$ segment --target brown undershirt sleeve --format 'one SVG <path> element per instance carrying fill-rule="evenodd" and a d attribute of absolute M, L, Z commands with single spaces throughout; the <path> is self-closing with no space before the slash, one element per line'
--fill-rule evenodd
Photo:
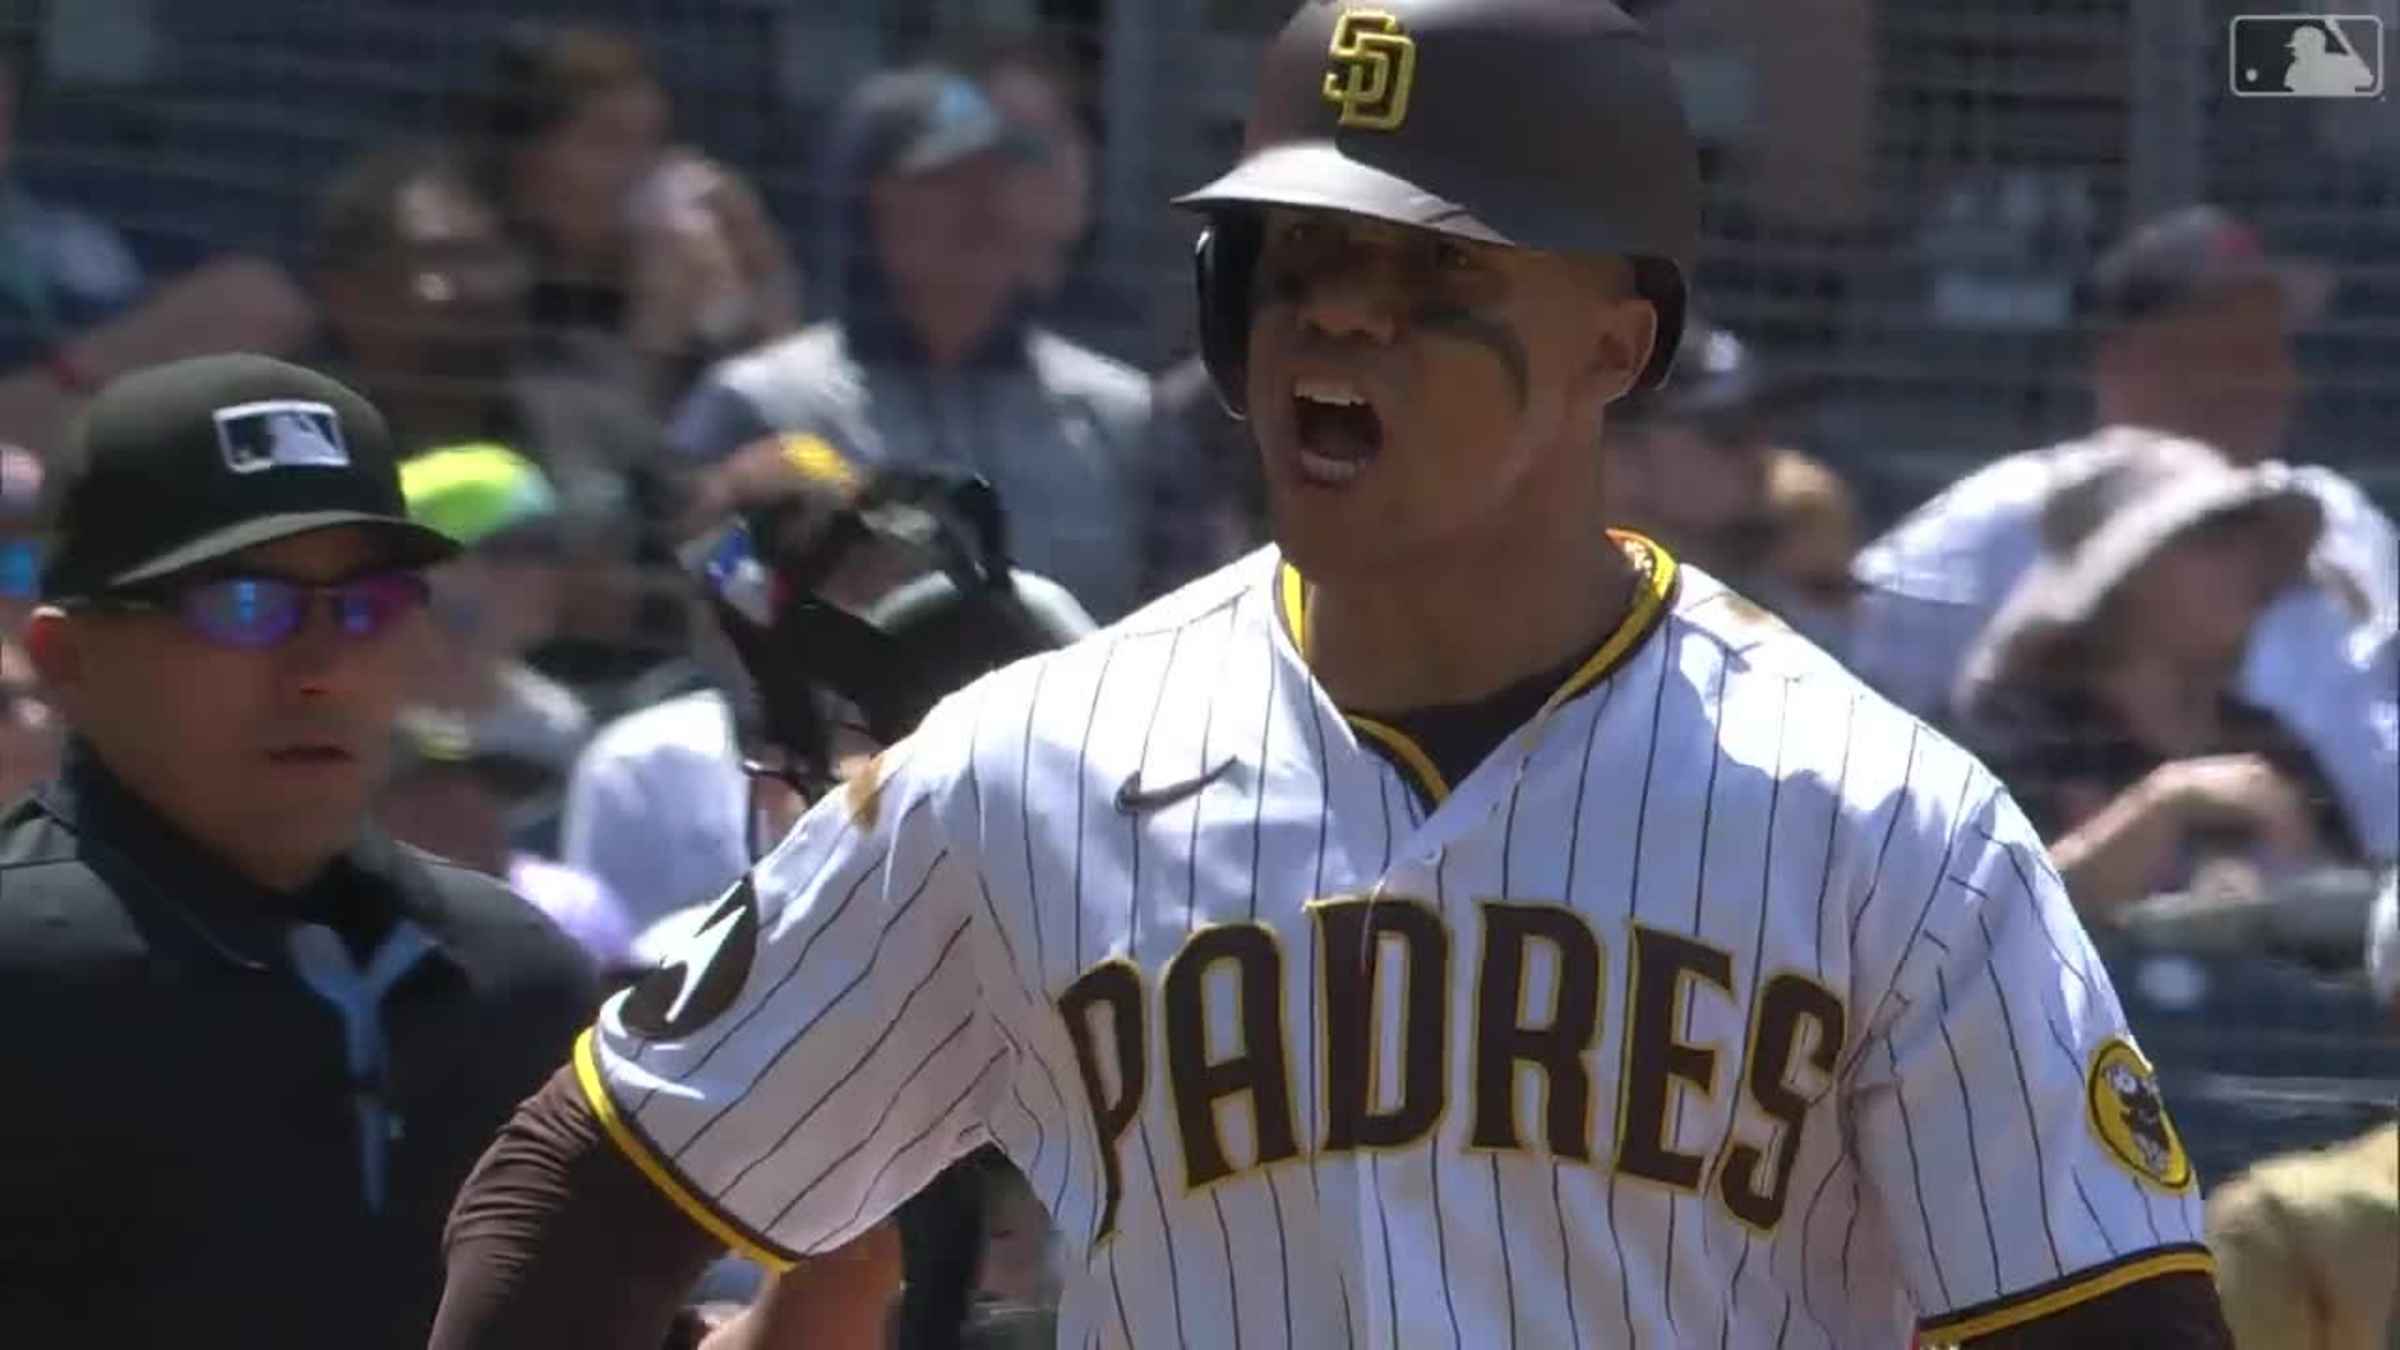
<path fill-rule="evenodd" d="M 2224 1319 L 2212 1277 L 2202 1272 L 2177 1272 L 2145 1279 L 2060 1311 L 1966 1343 L 1969 1350 L 2234 1350 L 2233 1338 Z"/>
<path fill-rule="evenodd" d="M 428 1350 L 653 1350 L 697 1342 L 696 1326 L 681 1309 L 699 1277 L 724 1249 L 655 1188 L 605 1136 L 567 1067 L 522 1105 L 472 1172 L 453 1208 L 445 1236 L 447 1284 Z"/>

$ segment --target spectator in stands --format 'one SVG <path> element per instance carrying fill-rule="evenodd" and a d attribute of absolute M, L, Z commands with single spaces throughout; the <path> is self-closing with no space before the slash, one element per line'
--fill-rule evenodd
<path fill-rule="evenodd" d="M 2400 1023 L 2400 866 L 2386 868 L 2381 889 L 2370 907 L 2366 945 L 2366 963 L 2370 989 L 2396 1025 Z M 2400 1317 L 2400 1308 L 2395 1308 L 2395 1315 Z"/>
<path fill-rule="evenodd" d="M 1028 299 L 1042 322 L 1078 342 L 1121 359 L 1134 359 L 1150 338 L 1141 308 L 1091 264 L 1086 248 L 1093 235 L 1097 147 L 1092 129 L 1095 119 L 1085 65 L 1065 40 L 1036 38 L 1003 46 L 979 58 L 972 71 L 998 110 L 1021 134 L 1025 154 L 1010 165 L 1002 190 L 1002 218 L 1006 232 L 1024 252 Z"/>
<path fill-rule="evenodd" d="M 753 825 L 752 781 L 742 770 L 743 750 L 733 702 L 720 689 L 722 678 L 625 713 L 599 729 L 573 768 L 564 799 L 560 827 L 560 858 L 566 865 L 594 877 L 622 899 L 637 930 L 715 897 L 750 864 L 752 835 L 767 832 Z M 729 653 L 710 664 L 730 662 Z"/>
<path fill-rule="evenodd" d="M 1773 420 L 1798 387 L 1771 377 L 1745 343 L 1726 330 L 1695 317 L 1684 329 L 1672 378 L 1663 388 L 1629 396 L 1612 405 L 1600 447 L 1608 462 L 1609 523 L 1654 537 L 1681 558 L 1742 589 L 1756 580 L 1772 538 L 1766 491 Z"/>
<path fill-rule="evenodd" d="M 2279 465 L 2236 469 L 2206 447 L 2181 438 L 2145 435 L 2056 489 L 2044 506 L 2041 553 L 1970 650 L 1953 703 L 1960 732 L 2009 786 L 2044 839 L 2076 903 L 2091 914 L 2185 884 L 2209 855 L 2230 855 L 2282 869 L 2357 857 L 2356 830 L 2308 751 L 2272 716 L 2239 699 L 2233 688 L 2249 630 L 2274 596 L 2302 572 L 2322 524 L 2318 501 Z"/>
<path fill-rule="evenodd" d="M 404 454 L 470 441 L 498 441 L 537 461 L 560 488 L 564 520 L 586 552 L 621 552 L 632 478 L 657 456 L 663 430 L 638 391 L 633 369 L 602 348 L 531 328 L 526 314 L 530 272 L 494 211 L 453 157 L 438 147 L 410 144 L 387 149 L 360 162 L 329 187 L 320 206 L 311 280 L 335 359 L 385 409 Z"/>
<path fill-rule="evenodd" d="M 599 29 L 526 27 L 510 33 L 496 54 L 483 87 L 467 99 L 462 128 L 481 185 L 534 261 L 531 320 L 542 328 L 621 344 L 642 362 L 649 396 L 665 407 L 709 360 L 789 331 L 797 321 L 797 284 L 790 257 L 759 196 L 740 175 L 691 148 L 674 144 L 670 102 L 645 53 L 632 38 Z"/>
<path fill-rule="evenodd" d="M 1798 450 L 1779 446 L 1769 452 L 1765 491 L 1769 538 L 1757 577 L 1757 599 L 1838 659 L 1846 653 L 1854 614 L 1855 586 L 1849 568 L 1863 540 L 1861 513 L 1847 484 L 1826 464 Z"/>
<path fill-rule="evenodd" d="M 538 464 L 558 492 L 557 530 L 570 571 L 559 640 L 543 657 L 602 680 L 680 637 L 671 617 L 647 613 L 637 566 L 657 543 L 670 500 L 659 473 L 664 428 L 643 393 L 639 372 L 620 349 L 528 325 L 525 310 L 529 272 L 492 210 L 453 157 L 438 147 L 410 143 L 376 153 L 345 172 L 321 199 L 311 278 L 328 341 L 322 359 L 387 407 L 394 438 L 405 455 L 467 442 L 504 445 Z"/>
<path fill-rule="evenodd" d="M 38 196 L 21 183 L 12 164 L 20 103 L 39 75 L 35 25 L 0 23 L 0 441 L 51 454 L 64 449 L 74 417 L 93 389 L 116 374 L 175 358 L 231 348 L 287 355 L 305 345 L 310 327 L 308 308 L 295 283 L 280 269 L 258 257 L 222 254 L 167 282 L 150 277 L 118 230 L 70 205 Z"/>
<path fill-rule="evenodd" d="M 2041 550 L 2038 522 L 2053 491 L 2138 428 L 2190 437 L 2245 465 L 2276 454 L 2297 393 L 2289 332 L 2322 309 L 2331 281 L 2321 268 L 2264 257 L 2253 232 L 2218 208 L 2194 206 L 2139 228 L 2099 262 L 2082 293 L 2085 317 L 2100 329 L 2090 364 L 2101 429 L 2088 437 L 2003 458 L 1951 486 L 1864 550 L 1855 569 L 1863 588 L 1853 663 L 1885 693 L 1922 715 L 1939 715 L 1969 644 Z M 2400 604 L 2400 534 L 2354 485 L 2325 469 L 2299 469 L 2296 480 L 2318 499 L 2325 522 L 2305 583 L 2286 589 L 2252 630 L 2241 676 L 2242 694 L 2307 742 L 2361 825 L 2361 845 L 2379 859 L 2400 854 L 2400 643 L 2392 640 Z"/>
<path fill-rule="evenodd" d="M 0 446 L 0 804 L 5 804 L 55 771 L 63 728 L 37 690 L 31 662 L 16 638 L 38 600 L 41 542 L 37 527 L 44 479 L 42 460 L 19 446 Z"/>
<path fill-rule="evenodd" d="M 1084 124 L 1074 76 L 1059 53 L 1034 45 L 1010 49 L 984 61 L 975 73 L 995 107 L 1024 137 L 1024 155 L 1010 166 L 1001 190 L 1003 228 L 1023 250 L 1028 288 L 1039 301 L 1054 299 L 1067 283 L 1076 252 L 1092 225 L 1094 145 Z"/>
<path fill-rule="evenodd" d="M 610 983 L 632 973 L 635 932 L 630 916 L 605 885 L 589 875 L 519 847 L 512 828 L 512 805 L 530 798 L 555 795 L 561 775 L 558 766 L 528 757 L 520 746 L 483 739 L 473 723 L 441 711 L 420 707 L 404 710 L 398 718 L 394 761 L 378 799 L 377 819 L 397 840 L 502 880 L 580 945 Z"/>
<path fill-rule="evenodd" d="M 928 66 L 877 75 L 853 94 L 839 119 L 828 163 L 828 248 L 845 265 L 826 274 L 837 316 L 715 368 L 676 416 L 669 435 L 684 462 L 702 467 L 777 431 L 823 437 L 866 468 L 946 469 L 983 475 L 1009 505 L 1013 554 L 1028 568 L 1054 578 L 1104 621 L 1127 612 L 1138 597 L 1140 487 L 1133 455 L 1148 412 L 1148 386 L 1142 375 L 1027 321 L 1023 255 L 1003 242 L 1006 177 L 1025 152 L 1020 138 L 974 82 L 952 70 Z"/>
<path fill-rule="evenodd" d="M 562 783 L 591 732 L 590 711 L 573 691 L 527 665 L 526 657 L 558 629 L 563 573 L 556 495 L 540 469 L 510 450 L 491 444 L 465 444 L 420 454 L 401 464 L 401 479 L 411 517 L 459 543 L 460 556 L 432 573 L 432 611 L 441 640 L 430 645 L 414 701 L 457 717 L 469 727 L 476 744 L 543 768 L 543 783 Z M 514 828 L 537 838 L 558 804 L 552 795 L 530 795 L 510 801 Z"/>
<path fill-rule="evenodd" d="M 24 792 L 51 777 L 57 769 L 63 744 L 63 727 L 39 692 L 30 659 L 13 633 L 0 628 L 0 807 L 4 807 Z"/>
<path fill-rule="evenodd" d="M 0 312 L 6 327 L 0 338 L 0 369 L 52 358 L 76 330 L 129 309 L 142 295 L 149 281 L 125 238 L 109 224 L 70 206 L 37 198 L 11 177 L 0 180 Z M 20 98 L 35 63 L 31 32 L 12 23 L 0 35 L 0 175 L 9 170 Z"/>
<path fill-rule="evenodd" d="M 1143 593 L 1161 594 L 1249 553 L 1268 542 L 1266 488 L 1258 451 L 1244 424 L 1226 409 L 1201 360 L 1196 355 L 1159 374 L 1153 388 L 1153 414 L 1139 459 L 1144 485 Z"/>
<path fill-rule="evenodd" d="M 0 444 L 0 637 L 14 632 L 30 613 L 38 596 L 42 546 L 40 523 L 46 474 L 43 459 L 24 447 Z"/>
<path fill-rule="evenodd" d="M 2274 1157 L 2221 1184 L 2207 1200 L 2207 1242 L 2217 1262 L 2216 1282 L 2238 1350 L 2389 1350 L 2400 1343 L 2400 1122 L 2334 1146 Z"/>

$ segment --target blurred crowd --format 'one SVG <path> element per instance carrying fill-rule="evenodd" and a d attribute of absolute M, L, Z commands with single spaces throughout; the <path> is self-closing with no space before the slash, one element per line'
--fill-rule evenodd
<path fill-rule="evenodd" d="M 106 219 L 19 188 L 7 175 L 8 114 L 28 50 L 0 64 L 0 801 L 53 774 L 67 737 L 16 636 L 36 603 L 50 499 L 82 400 L 113 376 L 172 357 L 233 348 L 291 357 L 365 392 L 390 424 L 410 514 L 464 550 L 432 578 L 437 641 L 418 662 L 378 811 L 394 836 L 507 881 L 620 978 L 748 864 L 760 842 L 731 656 L 676 555 L 734 508 L 848 476 L 930 471 L 986 480 L 999 496 L 1012 561 L 1059 584 L 1101 624 L 1266 542 L 1268 509 L 1241 426 L 1221 409 L 1196 361 L 1144 372 L 1095 345 L 1123 304 L 1082 261 L 1094 210 L 1094 117 L 1077 65 L 1039 42 L 974 52 L 869 78 L 821 132 L 822 218 L 779 221 L 741 169 L 691 142 L 640 44 L 615 32 L 553 28 L 506 42 L 432 135 L 378 149 L 321 190 L 306 259 L 292 266 L 230 249 L 177 276 L 149 276 Z M 1799 442 L 1811 393 L 1721 326 L 1692 323 L 1669 386 L 1618 406 L 1603 438 L 1616 526 L 1651 534 L 1967 745 L 2008 781 L 2095 931 L 2179 901 L 2253 913 L 2310 879 L 2353 877 L 2360 899 L 2340 965 L 2400 1027 L 2400 938 L 2389 895 L 2400 838 L 2400 539 L 2386 510 L 2284 441 L 2297 390 L 2289 344 L 2342 279 L 2306 261 L 2271 257 L 2240 219 L 2200 206 L 2131 227 L 2079 291 L 2095 417 L 2087 434 L 1990 463 L 1875 535 L 1847 483 Z M 2327 1249 L 2384 1254 L 2354 1306 L 2391 1301 L 2400 1237 L 2389 1132 L 2353 1147 L 2371 1179 Z M 1044 1283 L 1032 1198 L 1010 1191 L 988 1209 L 995 1237 L 983 1283 L 994 1301 L 1039 1304 Z M 2258 1252 L 2320 1241 L 2260 1229 L 2280 1173 L 2261 1172 L 2218 1206 L 2254 1288 L 2276 1285 Z"/>

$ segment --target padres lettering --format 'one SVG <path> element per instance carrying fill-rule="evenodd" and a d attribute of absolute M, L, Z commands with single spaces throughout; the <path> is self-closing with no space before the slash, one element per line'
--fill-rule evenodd
<path fill-rule="evenodd" d="M 1415 69 L 1416 46 L 1396 17 L 1376 9 L 1345 11 L 1337 21 L 1328 52 L 1334 68 L 1324 76 L 1323 96 L 1340 110 L 1337 122 L 1344 127 L 1388 131 L 1400 127 L 1406 118 Z"/>
<path fill-rule="evenodd" d="M 1105 1194 L 1093 1240 L 1113 1234 L 1121 1191 L 1121 1150 L 1149 1089 L 1149 1019 L 1155 999 L 1186 1187 L 1196 1188 L 1302 1156 L 1407 1147 L 1429 1137 L 1447 1110 L 1453 934 L 1432 905 L 1390 897 L 1315 902 L 1323 1091 L 1321 1137 L 1304 1141 L 1296 1111 L 1284 1002 L 1284 953 L 1268 926 L 1244 922 L 1201 929 L 1186 940 L 1151 989 L 1135 966 L 1120 957 L 1090 967 L 1058 999 L 1102 1149 Z M 1631 928 L 1612 1166 L 1619 1173 L 1693 1193 L 1710 1188 L 1735 1219 L 1763 1233 L 1782 1221 L 1809 1107 L 1829 1087 L 1846 1030 L 1846 1008 L 1837 993 L 1798 973 L 1774 973 L 1748 994 L 1747 1043 L 1736 1080 L 1743 1104 L 1716 1157 L 1676 1150 L 1668 1118 L 1680 1096 L 1714 1097 L 1722 1079 L 1721 1049 L 1685 1040 L 1688 1012 L 1697 998 L 1738 999 L 1730 955 L 1684 936 L 1636 924 Z M 1472 1021 L 1459 1048 L 1470 1056 L 1469 1147 L 1591 1162 L 1594 1142 L 1592 1052 L 1604 1030 L 1602 998 L 1609 953 L 1580 913 L 1554 905 L 1493 901 L 1477 905 L 1481 934 Z M 1220 1108 L 1247 1113 L 1249 1157 L 1230 1156 Z M 1397 1007 L 1398 1053 L 1387 1063 L 1376 1027 L 1379 1007 Z M 1528 1070 L 1543 1087 L 1537 1119 L 1523 1119 L 1517 1086 Z M 1537 950 L 1551 976 L 1543 1006 L 1530 1007 Z M 1211 1046 L 1210 1025 L 1235 1027 L 1234 1046 Z"/>

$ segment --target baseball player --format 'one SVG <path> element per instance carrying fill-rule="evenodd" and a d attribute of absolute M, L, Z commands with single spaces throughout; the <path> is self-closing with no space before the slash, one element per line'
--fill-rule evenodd
<path fill-rule="evenodd" d="M 1643 539 L 1597 529 L 1599 426 L 1610 400 L 1665 377 L 1696 228 L 1696 158 L 1659 48 L 1603 0 L 1321 0 L 1305 5 L 1269 48 L 1241 164 L 1198 194 L 1204 351 L 1222 397 L 1248 417 L 1263 460 L 1277 543 L 1068 649 L 1006 668 L 940 704 L 869 782 L 819 805 L 725 900 L 689 951 L 614 1004 L 469 1183 L 449 1252 L 452 1279 L 435 1346 L 650 1345 L 679 1272 L 724 1244 L 780 1265 L 841 1248 L 963 1153 L 992 1142 L 1028 1175 L 1063 1234 L 1062 1347 L 1563 1347 L 2008 1345 L 2225 1346 L 2189 1159 L 2104 975 L 2025 819 L 1984 769 L 1716 582 Z"/>

